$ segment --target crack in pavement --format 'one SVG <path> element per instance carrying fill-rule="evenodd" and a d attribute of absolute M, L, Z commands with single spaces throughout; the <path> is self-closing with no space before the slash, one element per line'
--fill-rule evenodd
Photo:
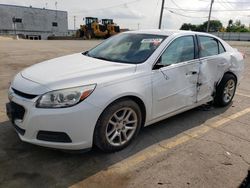
<path fill-rule="evenodd" d="M 250 142 L 250 140 L 243 138 L 239 136 L 226 131 L 219 129 L 215 127 L 210 126 L 205 124 L 205 126 L 209 126 L 208 127 L 217 131 L 225 134 L 228 135 L 232 136 L 241 140 L 243 140 L 247 142 Z"/>
<path fill-rule="evenodd" d="M 229 152 L 235 155 L 236 156 L 241 158 L 243 162 L 244 162 L 248 165 L 250 166 L 250 162 L 247 161 L 242 155 L 235 152 L 228 148 L 228 146 L 223 143 L 213 140 L 206 139 L 195 137 L 194 138 L 194 139 L 202 141 L 205 141 L 215 143 L 219 145 L 220 145 L 221 148 L 227 152 Z"/>

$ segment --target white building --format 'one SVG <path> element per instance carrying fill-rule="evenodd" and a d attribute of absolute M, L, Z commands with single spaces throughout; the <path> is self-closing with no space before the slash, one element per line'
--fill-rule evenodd
<path fill-rule="evenodd" d="M 18 6 L 10 5 L 0 4 L 0 35 L 9 35 L 16 34 L 24 37 L 28 39 L 33 39 L 37 40 L 42 39 L 47 39 L 48 36 L 68 36 L 68 16 L 66 11 L 54 10 L 45 9 L 29 7 Z"/>

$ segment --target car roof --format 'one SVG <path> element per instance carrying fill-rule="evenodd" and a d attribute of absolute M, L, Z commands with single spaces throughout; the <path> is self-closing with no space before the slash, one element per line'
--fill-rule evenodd
<path fill-rule="evenodd" d="M 210 36 L 214 37 L 216 36 L 207 33 L 199 32 L 190 31 L 182 30 L 173 30 L 157 29 L 146 29 L 144 30 L 127 31 L 126 33 L 144 34 L 150 34 L 157 35 L 170 36 L 174 34 L 194 34 Z"/>

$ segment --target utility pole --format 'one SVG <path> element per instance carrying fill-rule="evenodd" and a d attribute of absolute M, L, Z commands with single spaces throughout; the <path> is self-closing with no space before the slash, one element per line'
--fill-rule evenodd
<path fill-rule="evenodd" d="M 57 8 L 58 2 L 56 0 L 55 4 L 56 12 L 56 20 L 57 18 Z"/>
<path fill-rule="evenodd" d="M 137 26 L 138 30 L 140 30 L 140 23 L 138 23 Z"/>
<path fill-rule="evenodd" d="M 163 12 L 164 8 L 165 0 L 162 0 L 162 3 L 160 15 L 159 24 L 158 28 L 161 29 L 162 20 Z"/>
<path fill-rule="evenodd" d="M 250 15 L 248 15 L 246 16 L 250 18 Z M 250 22 L 249 24 L 249 31 L 250 29 Z"/>
<path fill-rule="evenodd" d="M 16 37 L 16 20 L 15 15 L 12 19 L 14 26 L 14 33 Z"/>
<path fill-rule="evenodd" d="M 76 16 L 74 16 L 74 30 L 76 30 Z"/>
<path fill-rule="evenodd" d="M 210 9 L 208 19 L 207 28 L 206 32 L 209 32 L 210 26 L 210 20 L 211 16 L 212 8 L 214 1 L 215 0 L 211 0 Z"/>

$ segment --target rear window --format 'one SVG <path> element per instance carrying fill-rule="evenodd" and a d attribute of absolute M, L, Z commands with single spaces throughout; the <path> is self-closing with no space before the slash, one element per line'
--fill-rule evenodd
<path fill-rule="evenodd" d="M 200 46 L 200 57 L 205 57 L 219 54 L 218 44 L 216 39 L 211 37 L 203 36 L 199 36 Z"/>
<path fill-rule="evenodd" d="M 199 36 L 200 48 L 200 57 L 204 57 L 211 56 L 219 54 L 226 52 L 225 48 L 224 47 L 221 43 L 221 42 L 216 39 L 216 38 L 205 36 Z"/>
<path fill-rule="evenodd" d="M 218 41 L 219 47 L 219 52 L 220 54 L 226 52 L 225 48 L 224 47 L 221 43 L 221 42 Z"/>

